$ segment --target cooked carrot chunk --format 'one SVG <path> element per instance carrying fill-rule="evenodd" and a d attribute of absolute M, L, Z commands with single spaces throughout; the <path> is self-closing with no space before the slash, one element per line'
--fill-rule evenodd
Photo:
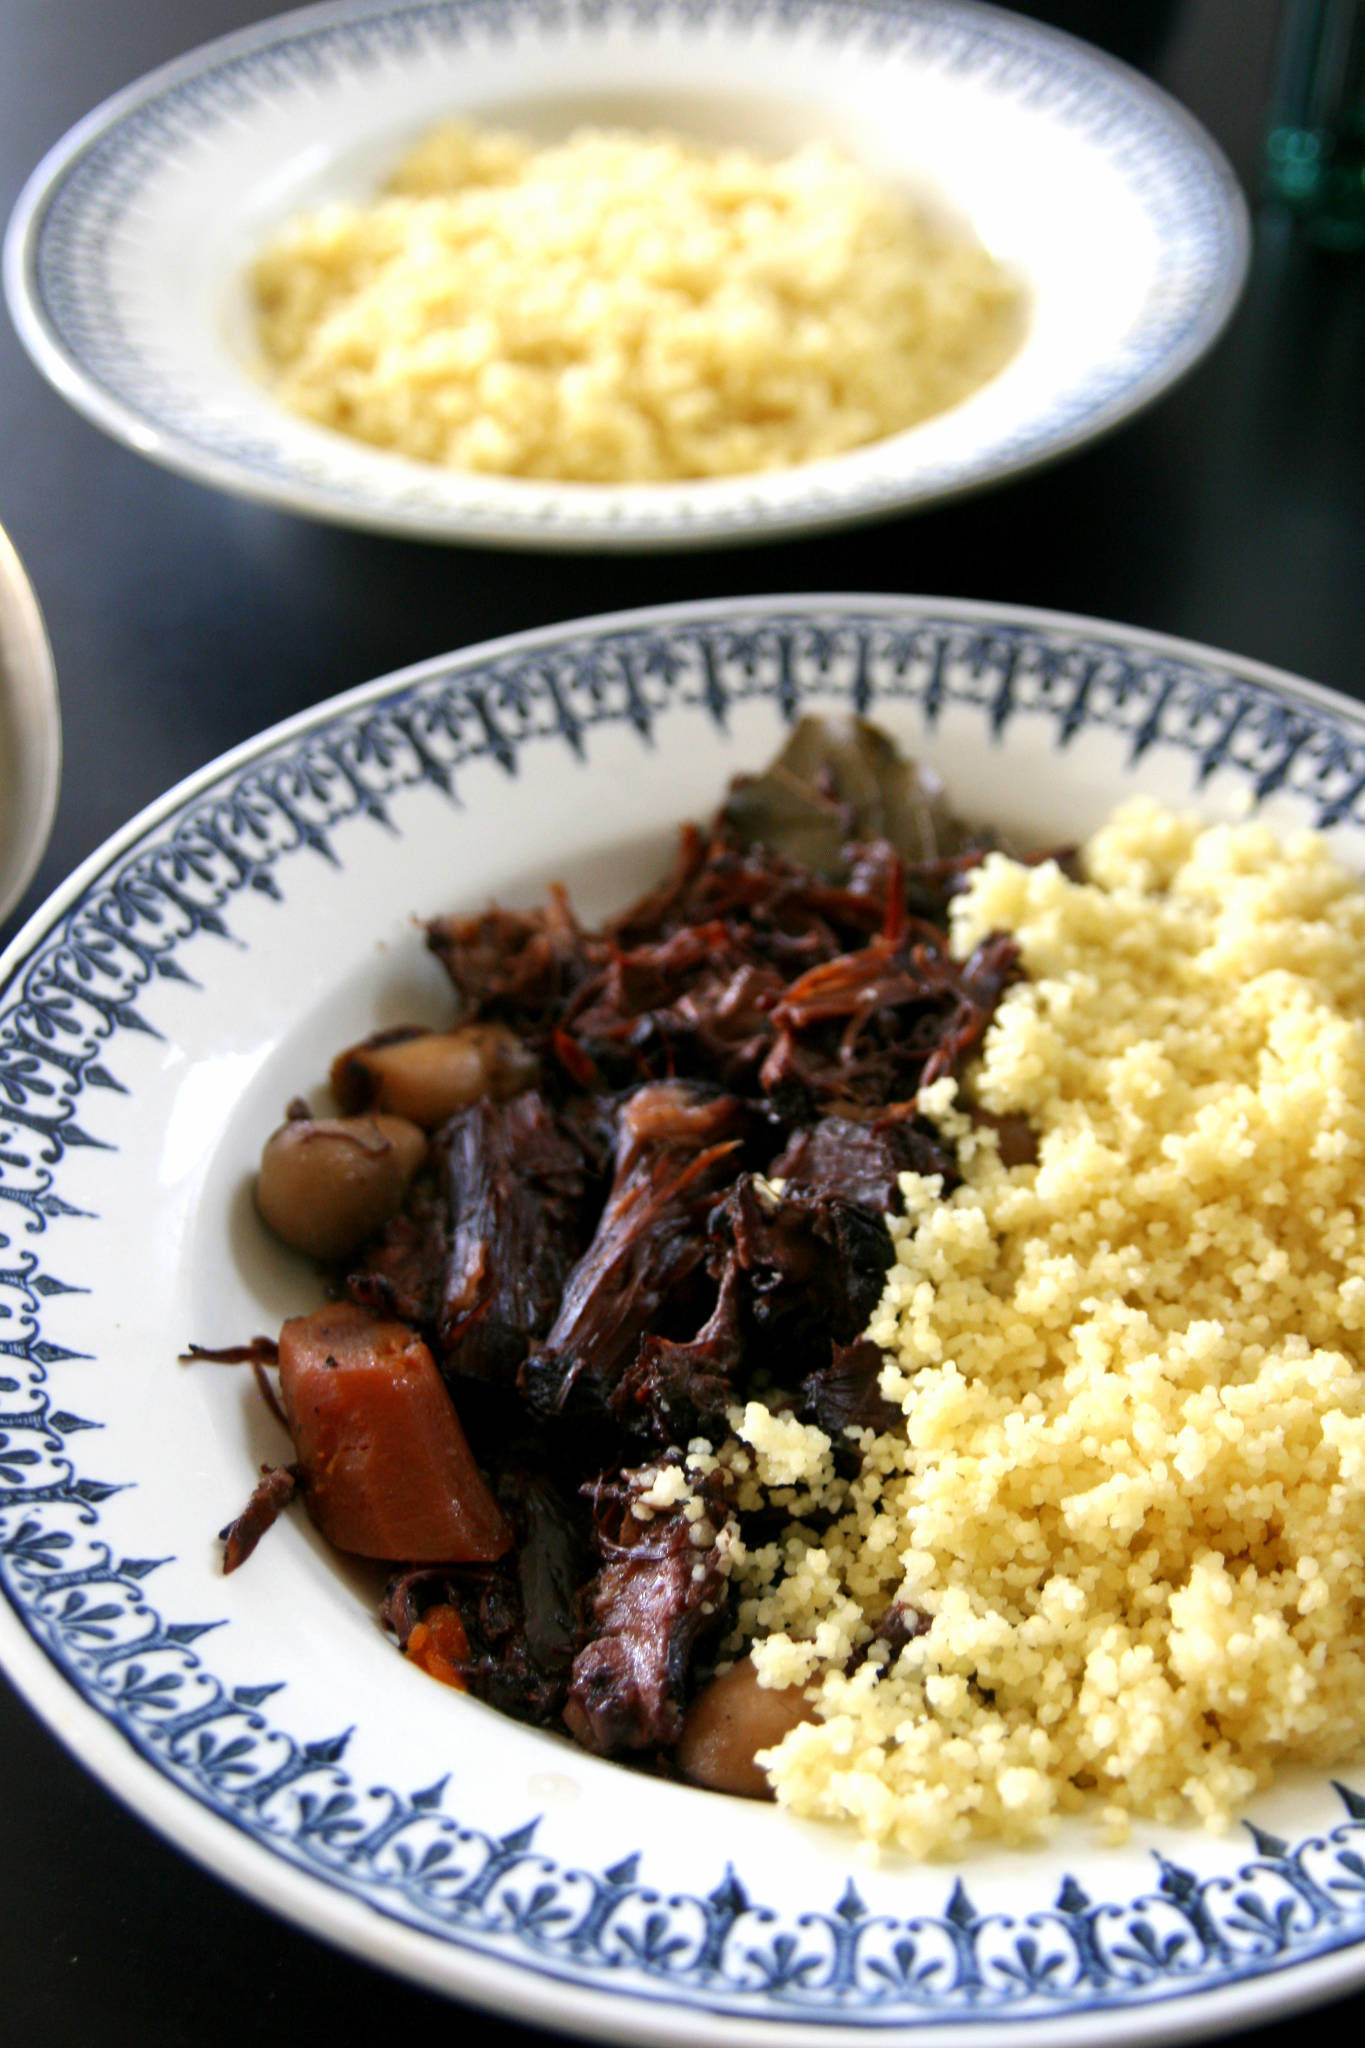
<path fill-rule="evenodd" d="M 493 1561 L 511 1546 L 512 1532 L 475 1464 L 456 1412 L 426 1345 L 407 1325 L 340 1302 L 286 1322 L 279 1341 L 279 1390 L 301 1470 L 305 1503 L 320 1532 L 339 1548 L 378 1559 L 416 1563 Z"/>
<path fill-rule="evenodd" d="M 467 1690 L 467 1684 L 458 1666 L 469 1657 L 468 1637 L 457 1609 L 450 1604 L 438 1604 L 429 1609 L 412 1630 L 404 1647 L 406 1656 L 431 1676 L 441 1682 L 461 1690 Z"/>

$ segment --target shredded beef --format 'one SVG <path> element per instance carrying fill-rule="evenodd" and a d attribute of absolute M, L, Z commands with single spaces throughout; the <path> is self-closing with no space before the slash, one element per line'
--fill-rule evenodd
<path fill-rule="evenodd" d="M 293 1465 L 275 1468 L 262 1467 L 262 1475 L 243 1510 L 220 1534 L 224 1547 L 223 1571 L 229 1575 L 248 1559 L 259 1542 L 294 1496 L 298 1486 L 298 1470 Z"/>
<path fill-rule="evenodd" d="M 974 1122 L 996 1132 L 1001 1162 L 1006 1167 L 1036 1164 L 1038 1159 L 1038 1135 L 1026 1117 L 1018 1114 L 994 1115 L 973 1106 L 971 1113 Z"/>
<path fill-rule="evenodd" d="M 879 1347 L 863 1337 L 849 1344 L 834 1346 L 831 1362 L 806 1378 L 802 1388 L 803 1402 L 819 1428 L 836 1441 L 850 1427 L 870 1429 L 880 1434 L 900 1426 L 902 1412 L 885 1399 L 879 1391 L 878 1378 L 885 1359 Z"/>
<path fill-rule="evenodd" d="M 421 1616 L 434 1605 L 450 1605 L 458 1612 L 468 1641 L 468 1654 L 454 1667 L 470 1693 L 516 1718 L 543 1725 L 558 1721 L 564 1707 L 576 1641 L 575 1605 L 578 1592 L 594 1567 L 583 1515 L 547 1474 L 514 1466 L 501 1473 L 497 1499 L 513 1525 L 515 1550 L 492 1566 L 429 1566 L 397 1575 L 387 1589 L 380 1618 L 404 1647 Z"/>
<path fill-rule="evenodd" d="M 786 980 L 778 968 L 752 957 L 743 937 L 722 922 L 687 928 L 654 945 L 614 952 L 606 971 L 580 992 L 580 1002 L 567 1015 L 565 1033 L 599 1073 L 614 1074 L 626 1080 L 681 1071 L 731 1087 L 751 1086 L 771 1038 L 769 1014 L 781 996 Z"/>
<path fill-rule="evenodd" d="M 448 973 L 467 1016 L 502 1020 L 534 1039 L 544 1033 L 579 983 L 590 973 L 602 950 L 601 942 L 580 930 L 562 889 L 551 888 L 544 910 L 520 912 L 494 908 L 477 917 L 441 916 L 427 926 L 428 945 Z"/>
<path fill-rule="evenodd" d="M 770 1179 L 782 1183 L 787 1191 L 828 1191 L 879 1215 L 902 1207 L 898 1176 L 907 1171 L 941 1177 L 945 1192 L 958 1184 L 957 1163 L 931 1127 L 905 1106 L 859 1121 L 831 1115 L 796 1133 L 768 1170 Z"/>
<path fill-rule="evenodd" d="M 588 1639 L 574 1661 L 564 1719 L 573 1736 L 601 1756 L 674 1745 L 681 1730 L 690 1661 L 698 1640 L 717 1629 L 725 1608 L 725 1574 L 714 1538 L 725 1514 L 723 1474 L 701 1482 L 709 1512 L 701 1521 L 690 1520 L 682 1507 L 646 1511 L 646 1520 L 633 1512 L 659 1468 L 649 1467 L 604 1478 L 589 1489 L 595 1508 L 597 1546 L 606 1560 L 582 1597 L 583 1630 Z"/>
<path fill-rule="evenodd" d="M 730 1177 L 746 1123 L 745 1107 L 737 1099 L 688 1082 L 650 1083 L 634 1092 L 622 1106 L 613 1184 L 594 1238 L 566 1282 L 562 1304 L 543 1346 L 523 1366 L 519 1383 L 531 1409 L 540 1415 L 608 1415 L 611 1396 L 648 1326 L 692 1314 L 694 1327 L 699 1273 L 706 1255 L 705 1220 L 714 1199 Z"/>
<path fill-rule="evenodd" d="M 442 1277 L 448 1253 L 449 1219 L 438 1177 L 430 1160 L 417 1177 L 404 1206 L 363 1250 L 345 1278 L 344 1294 L 357 1305 L 413 1325 L 429 1337 L 434 1332 L 441 1302 Z"/>
<path fill-rule="evenodd" d="M 775 1040 L 758 1076 L 767 1092 L 800 1090 L 812 1103 L 834 1109 L 851 1102 L 873 1108 L 912 1100 L 918 1088 L 956 1070 L 979 1041 L 1002 994 L 1019 969 L 1014 940 L 1000 934 L 983 942 L 964 965 L 951 960 L 942 934 L 910 920 L 898 937 L 880 935 L 867 947 L 814 967 L 790 986 L 773 1013 Z"/>
<path fill-rule="evenodd" d="M 627 1368 L 608 1399 L 613 1414 L 628 1432 L 668 1447 L 723 1429 L 726 1411 L 737 1397 L 745 1352 L 739 1305 L 741 1278 L 737 1260 L 725 1260 L 715 1303 L 706 1321 L 691 1340 L 679 1341 L 648 1333 L 642 1337 L 633 1363 Z"/>
<path fill-rule="evenodd" d="M 522 1361 L 553 1325 L 568 1276 L 589 1235 L 589 1176 L 583 1151 L 537 1091 L 528 1090 L 501 1103 L 485 1099 L 453 1118 L 439 1137 L 450 1237 L 441 1275 L 435 1350 L 442 1372 L 513 1387 Z"/>
<path fill-rule="evenodd" d="M 946 916 L 986 846 L 951 820 L 934 778 L 901 761 L 885 737 L 853 719 L 833 729 L 804 719 L 768 774 L 738 781 L 710 826 L 684 828 L 670 874 L 596 931 L 581 927 L 562 888 L 537 908 L 435 918 L 426 937 L 456 992 L 459 1027 L 506 1037 L 512 1079 L 437 1130 L 401 1209 L 334 1281 L 350 1299 L 419 1331 L 437 1360 L 475 1458 L 515 1535 L 512 1551 L 490 1564 L 436 1563 L 396 1574 L 383 1613 L 401 1645 L 438 1608 L 442 1673 L 508 1713 L 546 1726 L 562 1722 L 589 1750 L 643 1758 L 676 1743 L 699 1661 L 726 1616 L 727 1475 L 689 1476 L 693 1506 L 646 1507 L 642 1497 L 695 1436 L 719 1441 L 734 1404 L 782 1387 L 833 1441 L 839 1471 L 857 1471 L 859 1430 L 896 1428 L 903 1418 L 878 1389 L 883 1354 L 863 1336 L 894 1252 L 888 1225 L 906 1172 L 956 1186 L 955 1158 L 915 1108 L 918 1090 L 968 1063 L 1020 962 L 1010 937 L 989 936 L 964 963 L 951 957 Z M 267 1475 L 227 1534 L 232 1564 L 246 1556 L 293 1488 L 289 1471 Z M 877 1621 L 873 1639 L 895 1653 L 928 1623 L 899 1602 Z M 1007 1164 L 1035 1156 L 1035 1137 L 1023 1120 L 976 1115 L 996 1128 Z M 343 1054 L 335 1083 L 345 1093 L 370 1085 Z M 263 1375 L 259 1345 L 238 1354 Z"/>
<path fill-rule="evenodd" d="M 830 1342 L 848 1343 L 864 1328 L 879 1298 L 894 1248 L 882 1217 L 827 1191 L 778 1192 L 762 1176 L 746 1175 L 738 1179 L 713 1216 L 712 1233 L 733 1259 L 740 1274 L 740 1298 L 751 1368 L 763 1367 L 783 1384 L 790 1384 L 828 1359 Z"/>
<path fill-rule="evenodd" d="M 885 1609 L 874 1625 L 871 1640 L 856 1653 L 849 1668 L 855 1669 L 862 1665 L 877 1646 L 885 1646 L 888 1654 L 881 1662 L 883 1672 L 891 1666 L 907 1643 L 926 1633 L 931 1625 L 930 1617 L 909 1603 L 897 1600 Z"/>

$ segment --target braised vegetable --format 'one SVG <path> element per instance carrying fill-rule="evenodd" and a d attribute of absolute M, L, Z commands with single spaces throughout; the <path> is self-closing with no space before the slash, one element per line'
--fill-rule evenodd
<path fill-rule="evenodd" d="M 462 1666 L 469 1654 L 468 1638 L 457 1609 L 447 1603 L 432 1606 L 414 1626 L 404 1645 L 405 1653 L 430 1676 L 459 1690 L 467 1690 L 462 1674 Z"/>
<path fill-rule="evenodd" d="M 967 835 L 949 808 L 941 778 L 902 754 L 882 730 L 863 719 L 807 716 L 799 721 L 784 749 L 761 775 L 735 779 L 722 812 L 727 824 L 745 842 L 765 846 L 822 874 L 836 876 L 846 868 L 849 844 L 882 840 L 909 861 L 926 864 L 961 851 Z"/>
<path fill-rule="evenodd" d="M 756 1760 L 758 1752 L 775 1746 L 792 1728 L 813 1718 L 814 1711 L 801 1688 L 762 1688 L 752 1660 L 746 1657 L 711 1679 L 700 1689 L 687 1711 L 676 1753 L 677 1765 L 686 1779 L 711 1790 L 760 1799 L 772 1796 L 766 1774 Z"/>
<path fill-rule="evenodd" d="M 403 1117 L 427 1131 L 436 1128 L 457 1111 L 485 1097 L 505 1098 L 531 1083 L 537 1063 L 517 1037 L 500 1025 L 475 1023 L 444 1034 L 404 1027 L 378 1034 L 338 1055 L 331 1068 L 331 1088 L 345 1110 L 376 1110 Z"/>
<path fill-rule="evenodd" d="M 459 1420 L 427 1346 L 405 1325 L 376 1317 L 353 1303 L 336 1303 L 285 1323 L 279 1342 L 279 1384 L 308 1512 L 323 1535 L 340 1549 L 392 1561 L 496 1560 L 510 1547 L 513 1533 L 477 1468 Z"/>
<path fill-rule="evenodd" d="M 399 1208 L 426 1151 L 426 1138 L 414 1123 L 392 1114 L 335 1119 L 298 1116 L 287 1119 L 265 1143 L 256 1182 L 256 1202 L 264 1220 L 288 1246 L 320 1261 L 342 1258 L 369 1239 Z"/>

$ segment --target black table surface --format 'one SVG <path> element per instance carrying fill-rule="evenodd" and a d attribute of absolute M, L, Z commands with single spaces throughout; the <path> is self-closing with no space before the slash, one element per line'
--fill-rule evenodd
<path fill-rule="evenodd" d="M 1163 630 L 1276 664 L 1365 698 L 1365 260 L 1317 254 L 1255 197 L 1276 24 L 1276 0 L 1040 0 L 1027 10 L 1112 48 L 1154 75 L 1204 122 L 1230 158 L 1256 208 L 1256 248 L 1246 296 L 1221 344 L 1172 394 L 1104 440 L 1042 472 L 955 504 L 826 537 L 679 555 L 531 556 L 440 547 L 327 527 L 212 492 L 152 466 L 98 434 L 47 388 L 0 319 L 0 514 L 40 595 L 57 661 L 65 727 L 64 782 L 52 841 L 35 882 L 0 941 L 111 831 L 179 778 L 279 718 L 400 665 L 490 636 L 623 606 L 719 595 L 854 590 L 978 597 L 1072 611 Z M 266 2048 L 315 2033 L 352 2041 L 470 2022 L 444 2001 L 335 1953 L 232 1893 L 119 1807 L 0 1682 L 0 2034 L 16 2043 Z M 43 152 L 88 108 L 154 65 L 271 11 L 261 0 L 0 0 L 0 217 Z M 1365 1993 L 1308 2023 L 1359 2035 Z M 473 2022 L 511 2048 L 522 2029 L 490 2019 Z M 1255 2038 L 1285 2044 L 1298 2022 L 1283 2022 Z"/>

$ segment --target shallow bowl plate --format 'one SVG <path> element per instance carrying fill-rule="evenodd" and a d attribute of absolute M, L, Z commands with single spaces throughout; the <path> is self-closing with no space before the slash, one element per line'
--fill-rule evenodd
<path fill-rule="evenodd" d="M 4 273 L 12 317 L 40 369 L 94 422 L 146 455 L 203 481 L 324 519 L 431 538 L 537 547 L 671 547 L 818 529 L 943 498 L 1031 467 L 1087 440 L 1153 399 L 1212 344 L 1238 298 L 1248 255 L 1246 205 L 1222 157 L 1189 116 L 1148 82 L 1083 43 L 993 8 L 948 0 L 351 0 L 287 15 L 214 43 L 123 91 L 77 126 L 35 170 L 10 222 Z M 252 254 L 286 217 L 330 198 L 364 198 L 416 136 L 451 115 L 512 124 L 545 141 L 587 120 L 676 130 L 698 139 L 784 150 L 818 134 L 840 140 L 876 174 L 969 223 L 1021 280 L 1029 306 L 1028 334 L 1015 358 L 985 386 L 943 415 L 856 453 L 762 476 L 667 485 L 570 485 L 456 474 L 373 449 L 287 415 L 269 394 L 257 360 L 245 279 Z"/>
<path fill-rule="evenodd" d="M 138 1812 L 215 1872 L 311 1931 L 425 1984 L 531 2021 L 631 2043 L 855 2042 L 893 2025 L 940 2043 L 1154 2041 L 1250 2023 L 1365 1980 L 1365 1774 L 1285 1779 L 1230 1837 L 1140 1827 L 1121 1851 L 1078 1824 L 1033 1853 L 979 1852 L 958 1868 L 865 1861 L 846 1833 L 622 1770 L 436 1685 L 397 1655 L 378 1626 L 376 1576 L 338 1561 L 301 1516 L 285 1517 L 247 1568 L 225 1581 L 214 1534 L 241 1506 L 259 1464 L 287 1454 L 246 1373 L 176 1363 L 184 1344 L 236 1342 L 313 1302 L 313 1282 L 256 1221 L 248 1187 L 262 1135 L 339 1046 L 384 1023 L 446 1014 L 415 917 L 534 900 L 560 879 L 588 919 L 618 906 L 664 871 L 677 822 L 711 812 L 729 776 L 763 763 L 804 708 L 857 707 L 940 770 L 961 806 L 1015 834 L 1054 844 L 1089 832 L 1123 794 L 1142 790 L 1204 814 L 1326 827 L 1352 862 L 1365 860 L 1365 713 L 1325 692 L 1245 662 L 1115 626 L 965 603 L 865 596 L 697 603 L 559 627 L 430 662 L 314 709 L 239 749 L 165 797 L 85 863 L 0 960 L 0 1311 L 7 1334 L 0 1393 L 0 1661 L 73 1752 Z"/>

